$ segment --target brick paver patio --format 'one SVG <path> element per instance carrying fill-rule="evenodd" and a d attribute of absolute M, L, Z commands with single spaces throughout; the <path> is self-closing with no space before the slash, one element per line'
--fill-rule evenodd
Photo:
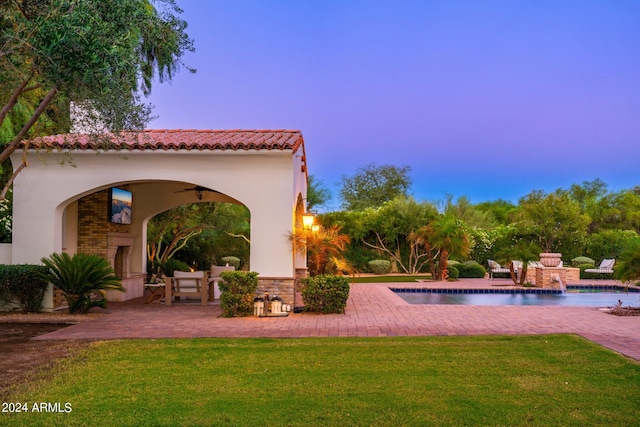
<path fill-rule="evenodd" d="M 291 314 L 281 318 L 222 318 L 220 306 L 216 303 L 208 306 L 178 304 L 168 307 L 161 304 L 144 305 L 141 299 L 118 303 L 110 303 L 106 315 L 43 335 L 37 339 L 97 339 L 152 338 L 232 337 L 259 337 L 282 338 L 305 337 L 361 337 L 508 334 L 577 334 L 636 360 L 640 360 L 640 317 L 623 317 L 610 315 L 597 308 L 545 306 L 473 306 L 451 305 L 410 305 L 391 291 L 388 286 L 417 286 L 413 284 L 353 284 L 345 315 L 331 315 Z M 507 282 L 466 279 L 450 284 L 439 283 L 434 286 L 475 287 L 488 287 Z M 637 305 L 636 294 L 630 294 L 626 302 Z"/>

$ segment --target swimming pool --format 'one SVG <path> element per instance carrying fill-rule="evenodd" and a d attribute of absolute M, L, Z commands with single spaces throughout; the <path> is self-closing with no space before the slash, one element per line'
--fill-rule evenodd
<path fill-rule="evenodd" d="M 637 305 L 640 297 L 639 289 L 631 288 L 626 292 L 615 286 L 588 287 L 568 286 L 567 290 L 563 292 L 557 290 L 541 289 L 438 289 L 412 288 L 389 288 L 409 304 L 445 304 L 468 305 L 488 305 L 545 306 L 577 306 L 600 307 L 611 307 L 616 305 L 618 300 L 622 300 L 623 305 Z"/>

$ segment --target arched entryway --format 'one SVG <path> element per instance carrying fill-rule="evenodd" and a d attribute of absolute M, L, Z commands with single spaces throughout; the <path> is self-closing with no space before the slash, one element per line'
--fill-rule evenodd
<path fill-rule="evenodd" d="M 262 288 L 276 287 L 282 295 L 293 303 L 293 283 L 297 266 L 290 238 L 295 221 L 296 206 L 300 195 L 306 197 L 307 178 L 303 139 L 298 131 L 145 131 L 120 140 L 119 149 L 100 151 L 102 147 L 93 147 L 88 139 L 74 135 L 49 137 L 33 141 L 30 155 L 34 157 L 29 166 L 19 174 L 14 184 L 14 221 L 12 263 L 38 263 L 42 257 L 64 250 L 73 253 L 81 248 L 72 244 L 82 213 L 74 213 L 74 204 L 85 197 L 107 191 L 113 187 L 125 186 L 133 195 L 132 219 L 126 230 L 115 232 L 132 235 L 130 269 L 131 274 L 143 273 L 145 269 L 146 220 L 156 214 L 171 207 L 193 202 L 199 195 L 197 191 L 179 191 L 189 187 L 200 187 L 216 191 L 203 191 L 203 198 L 221 198 L 246 205 L 251 214 L 251 238 L 250 263 L 252 271 L 258 271 Z M 106 237 L 102 229 L 100 239 L 106 253 Z M 44 303 L 52 307 L 52 297 Z M 42 160 L 35 160 L 37 154 Z"/>

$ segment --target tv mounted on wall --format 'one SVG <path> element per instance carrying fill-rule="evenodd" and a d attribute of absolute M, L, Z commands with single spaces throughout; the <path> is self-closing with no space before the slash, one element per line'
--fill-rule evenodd
<path fill-rule="evenodd" d="M 131 224 L 132 206 L 132 193 L 129 191 L 114 187 L 110 189 L 109 212 L 109 218 L 110 222 L 120 224 Z"/>

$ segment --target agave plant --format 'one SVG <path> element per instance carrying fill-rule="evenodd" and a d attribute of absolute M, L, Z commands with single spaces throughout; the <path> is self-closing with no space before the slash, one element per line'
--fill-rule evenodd
<path fill-rule="evenodd" d="M 68 303 L 70 313 L 85 313 L 95 306 L 106 308 L 106 290 L 124 291 L 120 279 L 116 277 L 113 269 L 106 259 L 98 256 L 80 253 L 72 256 L 66 253 L 54 253 L 49 257 L 41 260 L 47 270 L 40 277 L 59 288 L 63 293 Z"/>

